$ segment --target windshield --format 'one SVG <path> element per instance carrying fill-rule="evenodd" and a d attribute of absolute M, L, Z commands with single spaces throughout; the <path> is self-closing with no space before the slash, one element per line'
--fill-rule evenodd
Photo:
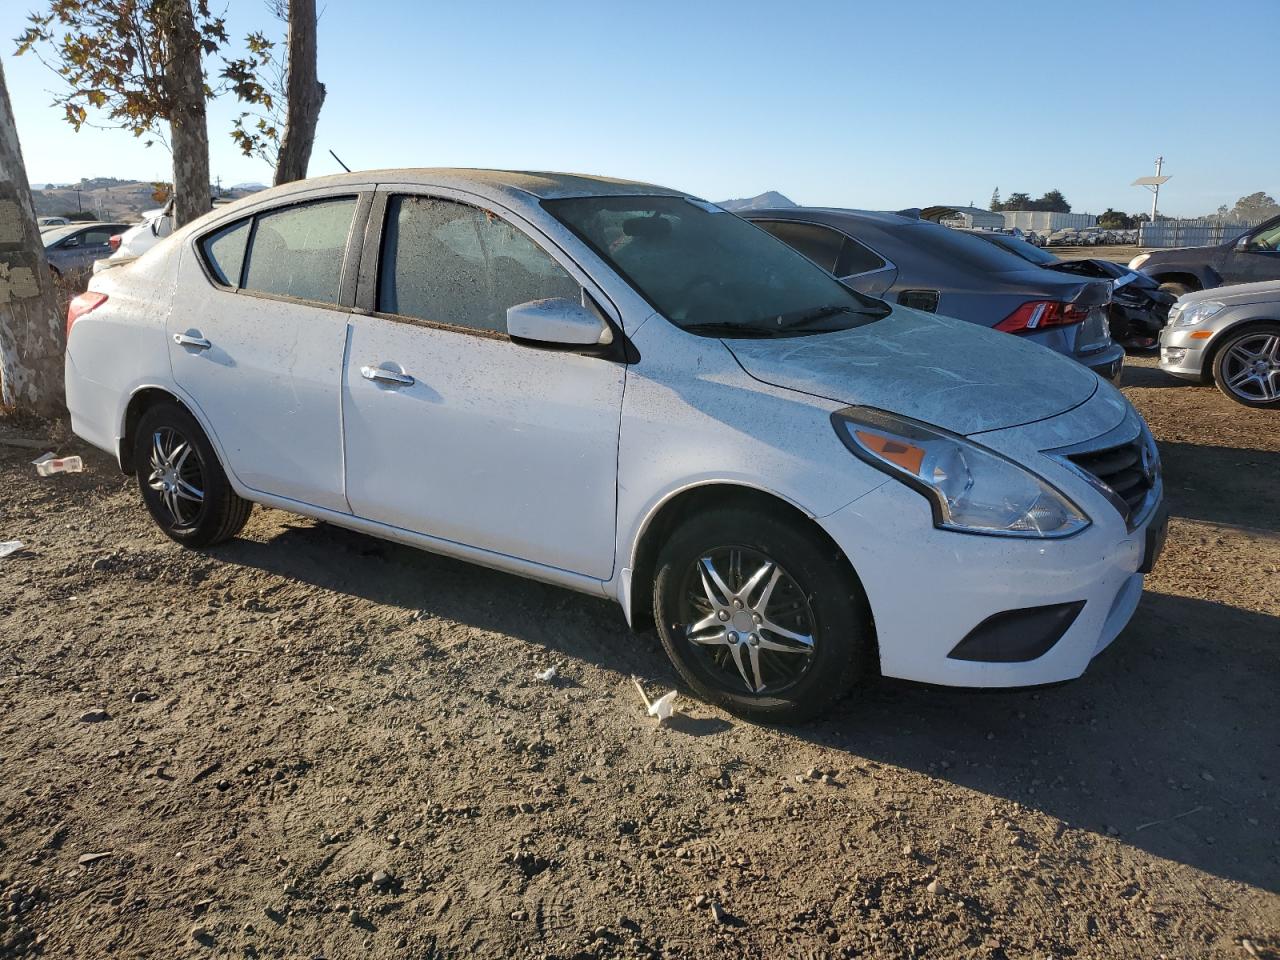
<path fill-rule="evenodd" d="M 612 196 L 543 201 L 543 206 L 616 270 L 633 288 L 670 321 L 691 333 L 722 337 L 759 337 L 792 336 L 841 330 L 878 320 L 889 313 L 888 305 L 852 291 L 793 249 L 757 227 L 713 205 L 677 196 Z"/>
<path fill-rule="evenodd" d="M 1051 253 L 1020 238 L 1011 235 L 997 234 L 975 234 L 989 242 L 1001 247 L 1030 262 L 1042 265 L 1049 265 L 1058 263 L 1059 259 Z"/>

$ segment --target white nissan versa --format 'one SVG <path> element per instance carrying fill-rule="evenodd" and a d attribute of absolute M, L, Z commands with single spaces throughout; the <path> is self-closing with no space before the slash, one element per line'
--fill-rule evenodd
<path fill-rule="evenodd" d="M 631 624 L 654 622 L 677 669 L 698 694 L 754 719 L 791 720 L 821 712 L 865 673 L 979 688 L 1041 684 L 1077 677 L 1128 622 L 1164 538 L 1165 516 L 1157 450 L 1147 426 L 1118 391 L 1075 362 L 1006 334 L 861 296 L 761 229 L 700 199 L 655 186 L 582 176 L 450 170 L 393 170 L 304 181 L 254 195 L 186 226 L 129 265 L 101 271 L 68 311 L 67 396 L 75 433 L 118 456 L 162 530 L 178 542 L 199 547 L 235 536 L 255 502 L 619 601 Z"/>

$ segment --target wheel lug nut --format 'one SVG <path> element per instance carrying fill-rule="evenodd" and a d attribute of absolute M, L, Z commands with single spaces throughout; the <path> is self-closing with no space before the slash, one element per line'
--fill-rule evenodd
<path fill-rule="evenodd" d="M 748 641 L 751 646 L 757 646 L 759 642 L 759 637 L 753 633 L 748 636 Z"/>
<path fill-rule="evenodd" d="M 760 624 L 762 622 L 762 618 L 760 614 L 756 613 L 753 616 L 753 620 L 756 624 Z"/>
<path fill-rule="evenodd" d="M 737 609 L 741 609 L 743 605 L 741 600 L 736 597 L 733 601 L 733 606 Z"/>
<path fill-rule="evenodd" d="M 729 619 L 729 615 L 727 611 L 722 611 L 718 612 L 718 617 L 720 621 L 726 621 Z"/>
<path fill-rule="evenodd" d="M 736 632 L 730 631 L 728 634 L 728 643 L 735 645 L 739 642 L 739 636 Z"/>

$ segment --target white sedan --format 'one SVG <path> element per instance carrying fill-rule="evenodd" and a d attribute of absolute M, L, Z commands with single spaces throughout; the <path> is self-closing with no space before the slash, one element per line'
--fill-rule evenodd
<path fill-rule="evenodd" d="M 821 711 L 872 672 L 941 684 L 997 688 L 1076 678 L 1128 622 L 1163 540 L 1162 484 L 1153 436 L 1124 397 L 1081 365 L 1012 336 L 861 296 L 758 228 L 696 197 L 652 185 L 571 175 L 400 169 L 310 180 L 256 194 L 179 230 L 132 264 L 101 272 L 68 311 L 67 397 L 75 433 L 119 458 L 163 532 L 194 548 L 235 536 L 257 503 L 618 601 L 632 625 L 655 624 L 678 671 L 697 693 L 751 718 L 792 721 Z"/>

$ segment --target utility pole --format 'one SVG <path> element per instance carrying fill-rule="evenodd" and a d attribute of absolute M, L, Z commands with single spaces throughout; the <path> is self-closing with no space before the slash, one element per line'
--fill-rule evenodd
<path fill-rule="evenodd" d="M 1158 198 L 1160 186 L 1167 182 L 1171 177 L 1162 175 L 1163 156 L 1158 156 L 1155 161 L 1155 176 L 1141 177 L 1134 181 L 1131 185 L 1142 186 L 1152 192 L 1153 196 L 1151 214 L 1151 223 L 1155 223 L 1158 211 Z"/>
<path fill-rule="evenodd" d="M 83 212 L 81 197 L 82 186 L 77 185 L 73 188 L 77 195 L 77 206 L 78 212 Z"/>

